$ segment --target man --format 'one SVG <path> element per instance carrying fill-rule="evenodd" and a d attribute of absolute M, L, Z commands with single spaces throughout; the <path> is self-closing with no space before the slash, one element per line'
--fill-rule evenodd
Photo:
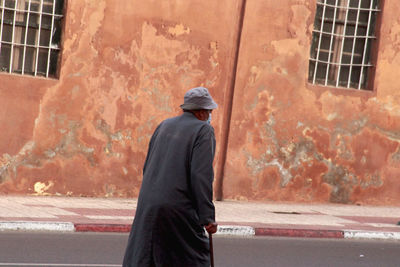
<path fill-rule="evenodd" d="M 143 180 L 139 196 L 137 208 L 124 258 L 123 266 L 136 266 L 140 267 L 153 266 L 166 266 L 170 267 L 179 266 L 189 267 L 204 266 L 210 266 L 210 252 L 204 228 L 211 234 L 216 232 L 217 228 L 215 221 L 215 210 L 212 202 L 213 164 L 215 149 L 215 140 L 213 127 L 210 125 L 211 113 L 217 106 L 206 88 L 198 87 L 190 90 L 184 95 L 184 104 L 180 105 L 184 111 L 182 115 L 163 121 L 156 129 L 150 141 L 147 155 L 143 170 Z"/>

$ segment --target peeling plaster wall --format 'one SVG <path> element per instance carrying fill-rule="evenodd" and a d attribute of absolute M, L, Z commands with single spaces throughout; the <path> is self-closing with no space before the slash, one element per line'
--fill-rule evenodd
<path fill-rule="evenodd" d="M 63 40 L 61 71 L 58 81 L 4 74 L 0 74 L 1 113 L 0 120 L 2 127 L 0 142 L 0 192 L 4 194 L 19 193 L 23 194 L 132 197 L 137 196 L 142 178 L 141 174 L 149 139 L 157 124 L 164 119 L 181 113 L 179 106 L 183 101 L 183 95 L 191 87 L 202 85 L 208 87 L 223 111 L 225 100 L 225 88 L 229 87 L 235 49 L 236 28 L 231 25 L 238 25 L 239 1 L 233 0 L 208 1 L 200 0 L 191 1 L 84 0 L 68 2 L 65 19 L 65 29 Z M 217 111 L 213 117 L 217 139 L 220 135 L 221 115 Z"/>
<path fill-rule="evenodd" d="M 308 84 L 308 62 L 316 1 L 300 1 L 283 0 L 278 4 L 274 1 L 247 0 L 236 84 L 224 182 L 224 197 L 235 199 L 294 201 L 303 202 L 319 202 L 389 204 L 398 205 L 400 200 L 400 85 L 398 67 L 400 63 L 400 1 L 385 1 L 381 27 L 377 67 L 373 92 L 317 87 Z"/>
<path fill-rule="evenodd" d="M 67 2 L 60 77 L 56 80 L 4 74 L 0 72 L 0 120 L 3 130 L 0 134 L 0 194 L 12 194 L 135 197 L 138 193 L 142 177 L 141 173 L 149 139 L 156 125 L 165 118 L 180 114 L 179 106 L 187 89 L 200 85 L 208 86 L 220 107 L 212 116 L 217 138 L 217 154 L 215 166 L 222 166 L 224 134 L 224 115 L 228 114 L 229 89 L 232 81 L 242 0 L 142 1 L 83 0 Z M 383 204 L 399 204 L 400 196 L 400 100 L 398 67 L 400 63 L 400 2 L 385 1 L 380 35 L 377 65 L 373 92 L 319 87 L 307 84 L 308 63 L 316 0 L 283 0 L 278 3 L 272 0 L 247 0 L 240 47 L 227 155 L 223 175 L 223 192 L 226 199 Z"/>

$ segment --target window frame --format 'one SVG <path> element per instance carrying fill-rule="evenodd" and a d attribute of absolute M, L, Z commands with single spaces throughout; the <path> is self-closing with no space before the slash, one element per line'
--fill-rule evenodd
<path fill-rule="evenodd" d="M 62 56 L 63 40 L 67 6 L 67 0 L 61 0 L 62 2 L 57 5 L 57 0 L 30 0 L 17 0 L 13 3 L 13 7 L 7 7 L 6 0 L 0 0 L 0 6 L 2 10 L 0 12 L 0 49 L 2 45 L 9 46 L 8 64 L 2 67 L 6 70 L 0 70 L 0 74 L 10 75 L 11 74 L 27 77 L 43 78 L 48 79 L 59 79 Z M 2 35 L 4 34 L 4 25 L 11 26 L 11 40 L 4 40 Z M 8 12 L 13 13 L 12 18 L 12 22 L 6 20 L 4 15 Z M 28 40 L 28 31 L 34 38 L 33 45 Z M 45 16 L 49 17 L 50 25 L 42 23 Z M 48 30 L 48 36 L 44 37 L 46 39 L 41 39 L 41 34 Z M 55 64 L 51 65 L 52 55 L 57 57 Z M 50 11 L 43 10 L 43 6 L 50 6 Z M 37 16 L 35 21 L 30 18 L 34 14 Z M 32 64 L 31 68 L 26 68 L 25 64 Z M 37 10 L 31 8 L 33 5 L 37 5 Z M 58 38 L 58 42 L 54 43 L 54 38 Z M 31 55 L 26 55 L 29 48 Z M 20 51 L 16 53 L 14 49 L 19 49 Z M 15 63 L 16 59 L 20 62 Z M 56 12 L 58 7 L 59 13 Z M 16 33 L 19 37 L 15 37 Z M 41 56 L 43 60 L 39 60 Z"/>
<path fill-rule="evenodd" d="M 314 89 L 318 92 L 329 91 L 335 90 L 338 94 L 351 95 L 355 92 L 360 93 L 367 96 L 376 95 L 376 91 L 375 80 L 376 70 L 378 62 L 378 58 L 379 44 L 381 40 L 380 36 L 381 32 L 381 27 L 385 4 L 385 0 L 379 0 L 378 13 L 376 17 L 375 24 L 375 29 L 373 33 L 376 38 L 374 38 L 375 40 L 370 43 L 369 60 L 371 64 L 367 71 L 366 88 L 359 88 L 339 86 L 328 84 L 319 83 L 317 82 L 313 83 L 313 80 L 310 74 L 310 68 L 312 60 L 311 55 L 312 55 L 313 37 L 314 29 L 318 31 L 320 30 L 315 29 L 315 24 L 317 9 L 318 5 L 317 0 L 315 0 L 310 4 L 314 4 L 314 8 L 311 13 L 310 17 L 310 21 L 311 25 L 310 26 L 311 32 L 309 42 L 309 47 L 308 62 L 307 67 L 308 67 L 305 71 L 306 77 L 305 81 L 306 87 Z"/>

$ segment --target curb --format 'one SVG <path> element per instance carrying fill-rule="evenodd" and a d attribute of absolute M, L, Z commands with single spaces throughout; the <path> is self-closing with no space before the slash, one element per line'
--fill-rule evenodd
<path fill-rule="evenodd" d="M 50 222 L 20 221 L 16 221 L 14 222 L 0 222 L 0 231 L 47 231 L 70 232 L 74 232 L 75 230 L 74 224 L 70 222 Z"/>
<path fill-rule="evenodd" d="M 130 232 L 131 228 L 131 225 L 125 224 L 75 224 L 75 232 L 119 232 L 121 233 Z"/>
<path fill-rule="evenodd" d="M 400 232 L 386 232 L 351 230 L 332 230 L 310 229 L 296 229 L 274 228 L 264 228 L 248 226 L 226 225 L 219 225 L 218 230 L 214 235 L 240 236 L 244 237 L 253 236 L 264 236 L 287 237 L 314 238 L 358 239 L 394 240 L 400 240 Z M 16 221 L 14 222 L 0 222 L 0 231 L 35 231 L 80 232 L 103 232 L 126 233 L 130 232 L 131 228 L 131 224 L 90 224 L 66 222 L 27 221 Z"/>
<path fill-rule="evenodd" d="M 371 239 L 390 240 L 400 240 L 400 232 L 385 232 L 367 231 L 347 230 L 348 231 L 344 231 L 344 237 L 347 239 Z"/>
<path fill-rule="evenodd" d="M 248 226 L 224 225 L 219 225 L 218 230 L 214 235 L 243 236 L 241 237 L 252 236 L 265 236 L 288 237 L 313 238 L 323 238 L 346 239 L 370 239 L 393 240 L 400 240 L 400 232 L 377 232 L 369 231 L 347 230 L 332 230 L 310 229 L 295 229 L 273 228 L 260 228 Z M 75 224 L 75 232 L 119 232 L 121 233 L 130 232 L 131 228 L 131 224 Z"/>
<path fill-rule="evenodd" d="M 255 236 L 256 234 L 255 228 L 248 226 L 241 226 L 223 225 L 218 225 L 218 229 L 216 233 L 214 234 L 219 235 L 226 235 L 245 236 Z"/>
<path fill-rule="evenodd" d="M 344 238 L 344 234 L 343 231 L 339 230 L 335 230 L 301 229 L 292 229 L 272 228 L 255 228 L 256 236 L 269 236 L 290 237 L 313 238 Z"/>

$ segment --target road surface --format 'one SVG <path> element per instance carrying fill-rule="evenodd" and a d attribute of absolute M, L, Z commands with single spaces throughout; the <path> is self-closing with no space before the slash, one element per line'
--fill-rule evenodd
<path fill-rule="evenodd" d="M 219 267 L 226 267 L 293 266 L 299 267 L 304 266 L 310 267 L 315 266 L 338 266 L 342 267 L 351 266 L 383 266 L 387 267 L 400 266 L 400 242 L 391 241 L 371 241 L 361 240 L 355 241 L 339 239 L 310 239 L 292 238 L 258 237 L 247 238 L 214 236 L 215 265 Z M 89 266 L 108 267 L 121 266 L 123 254 L 127 240 L 129 234 L 81 233 L 18 232 L 0 232 L 0 266 L 66 266 Z"/>

